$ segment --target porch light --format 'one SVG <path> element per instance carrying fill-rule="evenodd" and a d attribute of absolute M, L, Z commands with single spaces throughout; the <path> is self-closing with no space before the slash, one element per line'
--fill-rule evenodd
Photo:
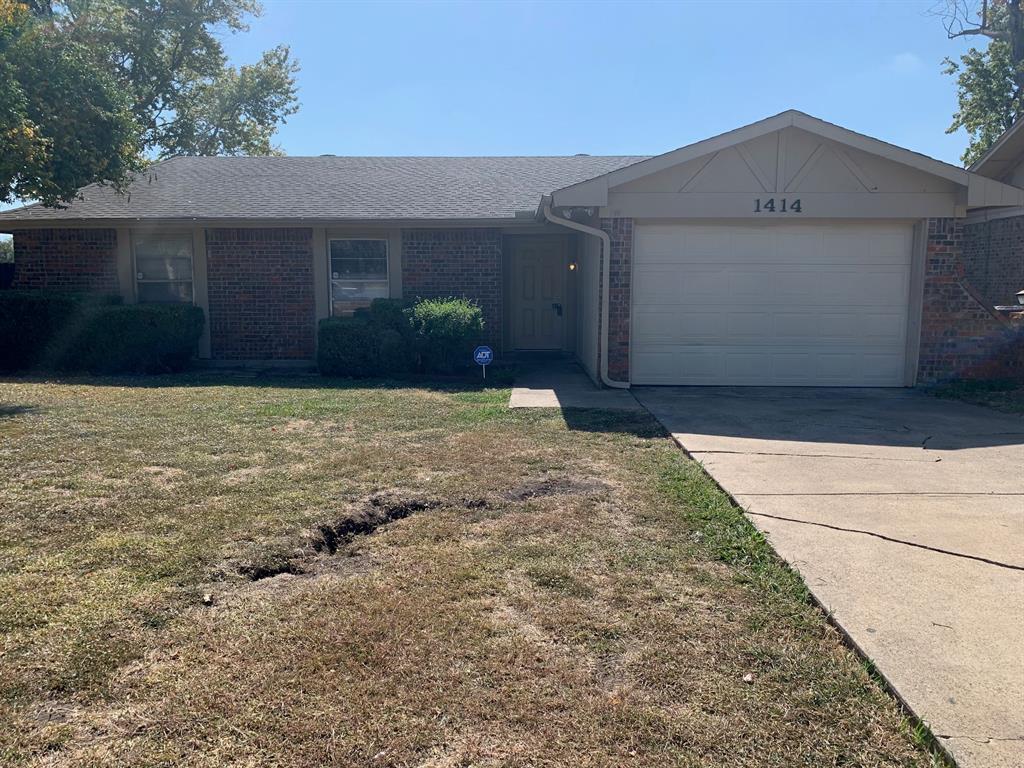
<path fill-rule="evenodd" d="M 1016 294 L 1016 298 L 1019 305 L 1024 305 L 1024 290 L 1021 290 L 1023 291 L 1020 291 Z"/>
<path fill-rule="evenodd" d="M 574 271 L 577 269 L 577 265 L 575 261 L 573 261 L 568 264 L 569 271 Z M 1019 299 L 1023 305 L 1024 303 L 1024 291 L 1022 291 L 1021 294 L 1018 294 L 1018 301 Z"/>

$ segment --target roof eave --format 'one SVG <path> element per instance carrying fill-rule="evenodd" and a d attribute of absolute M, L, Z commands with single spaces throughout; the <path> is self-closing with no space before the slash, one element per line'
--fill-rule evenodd
<path fill-rule="evenodd" d="M 1024 143 L 1024 119 L 1018 119 L 1010 128 L 1006 130 L 986 152 L 967 169 L 971 172 L 977 173 L 990 178 L 998 178 L 1006 170 L 1001 164 L 1013 159 L 1005 156 L 1010 155 L 1019 155 L 1024 147 L 1016 146 Z"/>
<path fill-rule="evenodd" d="M 196 227 L 219 228 L 268 228 L 283 227 L 344 228 L 348 227 L 387 228 L 517 228 L 535 227 L 538 221 L 533 217 L 511 216 L 505 217 L 413 218 L 372 218 L 306 217 L 276 218 L 224 218 L 168 217 L 68 218 L 43 219 L 36 217 L 29 219 L 0 219 L 0 233 L 9 234 L 23 230 L 82 228 Z"/>

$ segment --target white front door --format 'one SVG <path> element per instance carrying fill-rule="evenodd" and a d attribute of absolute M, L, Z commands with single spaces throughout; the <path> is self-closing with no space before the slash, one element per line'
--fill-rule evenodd
<path fill-rule="evenodd" d="M 558 350 L 563 348 L 565 337 L 566 309 L 565 290 L 566 263 L 564 241 L 560 239 L 530 238 L 526 237 L 512 242 L 511 248 L 512 306 L 512 331 L 514 348 L 521 350 Z"/>
<path fill-rule="evenodd" d="M 811 223 L 766 225 L 718 224 L 638 225 L 636 229 L 631 335 L 633 384 L 854 386 L 900 386 L 904 385 L 913 228 L 910 224 L 883 222 L 830 224 Z"/>

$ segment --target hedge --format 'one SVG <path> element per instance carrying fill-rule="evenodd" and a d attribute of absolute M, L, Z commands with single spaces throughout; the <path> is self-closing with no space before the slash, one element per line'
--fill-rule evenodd
<path fill-rule="evenodd" d="M 478 306 L 464 299 L 440 299 L 422 300 L 410 305 L 401 301 L 380 299 L 374 301 L 369 308 L 357 311 L 352 317 L 322 320 L 319 327 L 318 348 L 318 366 L 322 374 L 356 377 L 385 376 L 401 376 L 417 370 L 427 373 L 452 373 L 462 365 L 468 365 L 473 346 L 479 339 L 483 329 L 482 313 Z"/>
<path fill-rule="evenodd" d="M 187 368 L 194 354 L 204 326 L 204 315 L 201 309 L 189 304 L 138 304 L 104 307 L 87 317 L 73 344 L 56 364 L 61 369 L 105 374 L 116 373 L 160 373 L 180 371 Z"/>
<path fill-rule="evenodd" d="M 188 305 L 122 305 L 119 297 L 31 291 L 3 291 L 0 296 L 0 370 L 13 371 L 36 367 L 53 370 L 104 373 L 174 371 L 187 366 L 203 328 L 204 317 L 201 309 Z"/>

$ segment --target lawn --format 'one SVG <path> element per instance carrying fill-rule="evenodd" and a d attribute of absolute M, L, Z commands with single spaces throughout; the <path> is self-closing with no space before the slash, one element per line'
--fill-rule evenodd
<path fill-rule="evenodd" d="M 934 762 L 897 707 L 808 599 L 805 590 L 704 474 L 680 452 L 646 414 L 506 409 L 508 390 L 353 385 L 316 379 L 250 379 L 198 374 L 173 378 L 0 383 L 0 764 L 23 766 L 927 766 Z"/>

